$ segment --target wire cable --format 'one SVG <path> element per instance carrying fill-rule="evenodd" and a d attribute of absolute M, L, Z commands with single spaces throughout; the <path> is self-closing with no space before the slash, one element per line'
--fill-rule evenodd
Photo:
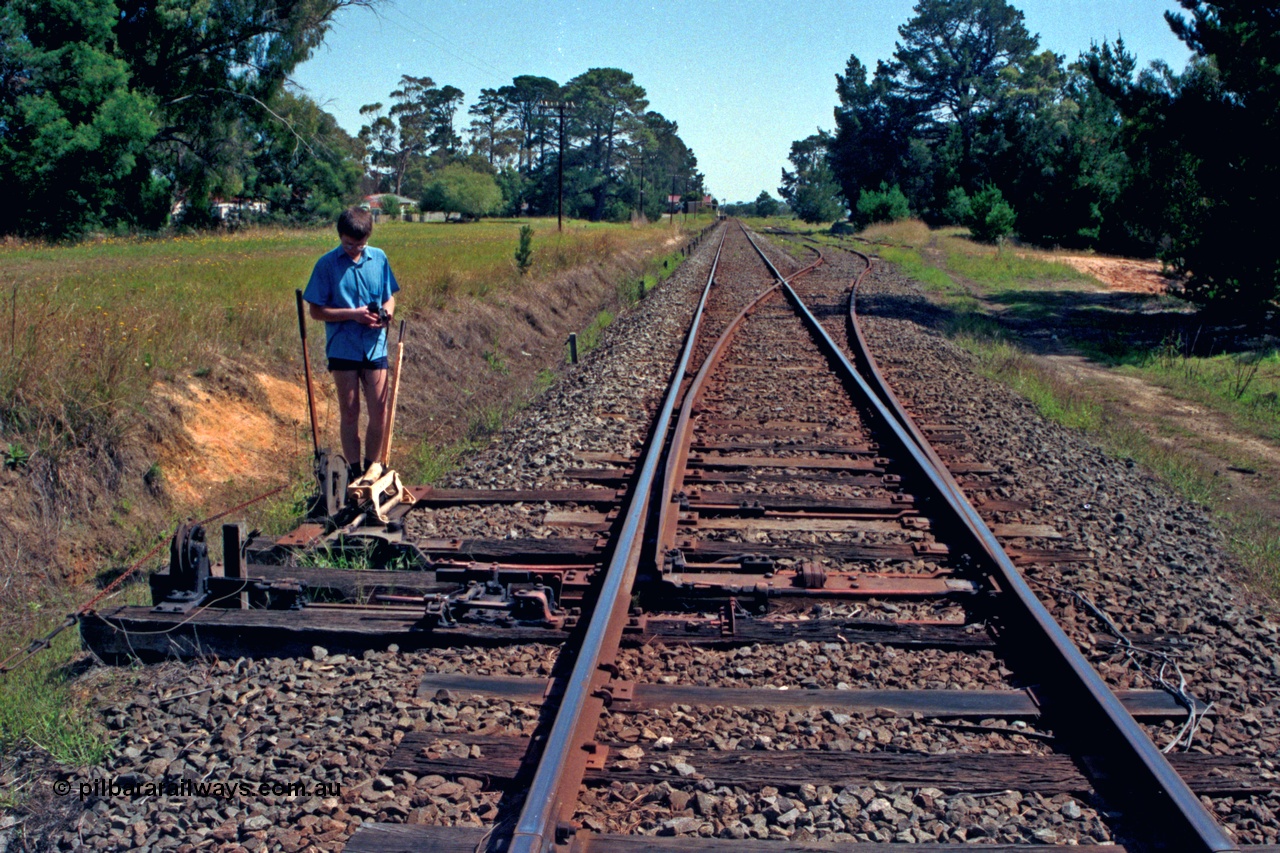
<path fill-rule="evenodd" d="M 0 663 L 0 674 L 8 673 L 24 663 L 38 652 L 49 647 L 54 639 L 64 630 L 78 623 L 83 616 L 93 611 L 98 603 L 117 592 L 120 586 L 158 553 L 167 541 L 162 539 L 96 595 L 65 618 L 59 625 L 42 637 L 35 639 L 24 649 L 19 649 Z M 277 494 L 291 485 L 287 482 L 275 488 L 235 506 L 196 522 L 197 525 L 203 526 Z M 11 663 L 18 655 L 23 655 L 16 663 Z"/>

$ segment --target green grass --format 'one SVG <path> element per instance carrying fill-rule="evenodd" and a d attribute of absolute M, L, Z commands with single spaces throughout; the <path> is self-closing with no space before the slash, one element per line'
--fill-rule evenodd
<path fill-rule="evenodd" d="M 975 356 L 980 374 L 1008 385 L 1032 403 L 1043 417 L 1072 428 L 1095 431 L 1102 422 L 1102 409 L 1099 404 L 1076 392 L 1049 373 L 1038 368 L 1032 359 L 1014 344 L 1000 336 L 981 335 L 971 332 L 957 335 L 952 340 Z"/>
<path fill-rule="evenodd" d="M 83 656 L 77 628 L 64 629 L 48 646 L 0 677 L 0 757 L 20 748 L 35 747 L 45 750 L 53 759 L 66 766 L 93 766 L 102 760 L 113 746 L 105 728 L 97 721 L 91 697 L 75 686 L 75 662 Z M 71 589 L 49 590 L 43 602 L 30 602 L 28 618 L 14 620 L 10 613 L 9 624 L 0 634 L 0 647 L 5 657 L 21 648 L 25 649 L 32 639 L 45 636 L 82 603 Z M 130 581 L 109 601 L 120 604 L 151 603 L 147 584 Z M 0 791 L 0 808 L 17 806 L 25 796 L 21 790 Z M 21 622 L 21 629 L 13 628 L 13 621 Z"/>
<path fill-rule="evenodd" d="M 1095 280 L 1034 250 L 986 247 L 963 238 L 963 229 L 932 229 L 914 220 L 870 227 L 851 240 L 862 249 L 869 248 L 920 282 L 936 301 L 954 311 L 943 331 L 975 356 L 980 373 L 1008 385 L 1033 403 L 1044 418 L 1085 431 L 1112 455 L 1145 467 L 1189 499 L 1211 508 L 1227 537 L 1229 549 L 1259 586 L 1273 595 L 1280 594 L 1280 519 L 1237 508 L 1216 468 L 1228 463 L 1252 468 L 1236 449 L 1222 442 L 1207 448 L 1204 437 L 1187 435 L 1168 422 L 1157 419 L 1140 427 L 1087 388 L 1064 380 L 1021 349 L 995 316 L 985 313 L 984 304 L 955 282 L 954 275 L 983 296 L 1025 290 L 1030 293 L 1078 288 L 1096 290 Z M 1175 338 L 1154 349 L 1137 347 L 1124 335 L 1112 335 L 1088 344 L 1072 342 L 1098 362 L 1167 389 L 1175 398 L 1190 401 L 1226 419 L 1237 432 L 1268 442 L 1280 442 L 1280 351 L 1273 348 L 1205 357 L 1189 355 L 1193 342 Z M 1003 307 L 1024 317 L 1046 314 L 1032 299 L 1012 301 L 1005 297 Z M 1206 456 L 1178 450 L 1189 443 L 1201 447 Z"/>
<path fill-rule="evenodd" d="M 79 653 L 78 633 L 73 627 L 59 635 L 51 645 L 15 670 L 0 676 L 0 751 L 7 752 L 24 744 L 42 748 L 60 763 L 71 766 L 85 766 L 97 764 L 109 752 L 110 744 L 104 730 L 94 719 L 91 710 L 68 702 L 69 664 Z"/>
<path fill-rule="evenodd" d="M 1137 363 L 1124 366 L 1123 371 L 1165 388 L 1179 397 L 1199 404 L 1227 417 L 1233 427 L 1269 441 L 1280 441 L 1280 349 L 1203 357 L 1183 355 L 1176 348 L 1167 345 L 1146 353 Z"/>
<path fill-rule="evenodd" d="M 947 272 L 928 263 L 919 250 L 892 246 L 878 247 L 877 254 L 883 259 L 899 267 L 905 274 L 919 282 L 930 292 L 947 298 L 948 304 L 954 305 L 972 303 L 972 299 L 961 286 L 956 283 Z"/>
<path fill-rule="evenodd" d="M 90 434 L 112 442 L 122 437 L 131 414 L 144 406 L 154 380 L 207 373 L 220 357 L 271 363 L 297 361 L 297 324 L 293 290 L 304 287 L 317 257 L 337 244 L 331 227 L 305 230 L 264 228 L 225 234 L 203 234 L 162 239 L 106 239 L 70 246 L 17 243 L 0 244 L 0 263 L 8 282 L 0 281 L 0 344 L 0 417 L 5 445 L 13 443 L 27 453 L 55 454 L 82 445 Z M 549 219 L 451 224 L 389 222 L 376 226 L 372 243 L 387 252 L 403 289 L 397 301 L 403 316 L 440 307 L 456 299 L 476 298 L 625 250 L 655 251 L 672 236 L 670 228 L 570 222 L 561 235 Z M 521 278 L 512 256 L 523 224 L 532 224 L 534 254 L 530 274 Z"/>
<path fill-rule="evenodd" d="M 578 335 L 578 351 L 580 356 L 590 351 L 599 345 L 602 336 L 605 330 L 615 320 L 615 314 L 607 309 L 599 312 L 585 329 Z"/>
<path fill-rule="evenodd" d="M 1096 283 L 1093 278 L 1061 262 L 1039 258 L 1033 254 L 1004 247 L 1000 248 L 981 245 L 956 236 L 948 236 L 941 240 L 948 270 L 969 280 L 988 292 L 995 293 L 1034 286 L 1038 291 L 1060 284 L 1073 284 Z"/>
<path fill-rule="evenodd" d="M 1130 460 L 1155 474 L 1181 495 L 1212 510 L 1227 537 L 1228 549 L 1240 562 L 1249 577 L 1273 594 L 1280 592 L 1280 519 L 1254 511 L 1240 512 L 1231 503 L 1230 494 L 1217 472 L 1194 456 L 1171 449 L 1168 445 L 1147 435 L 1133 423 L 1108 410 L 1105 404 L 1091 397 L 1087 391 L 1063 382 L 1055 373 L 1039 368 L 1035 361 L 1010 342 L 982 334 L 960 333 L 954 340 L 977 357 L 980 373 L 1006 384 L 1033 403 L 1042 416 L 1060 424 L 1085 431 L 1113 457 Z M 1171 437 L 1180 432 L 1167 424 L 1155 423 L 1156 431 Z M 1237 462 L 1248 468 L 1248 459 Z M 1231 452 L 1222 447 L 1223 456 Z"/>
<path fill-rule="evenodd" d="M 428 441 L 421 442 L 415 450 L 405 474 L 406 481 L 427 485 L 434 485 L 440 482 L 451 472 L 471 453 L 484 445 L 475 439 L 463 439 L 452 443 L 441 444 Z"/>

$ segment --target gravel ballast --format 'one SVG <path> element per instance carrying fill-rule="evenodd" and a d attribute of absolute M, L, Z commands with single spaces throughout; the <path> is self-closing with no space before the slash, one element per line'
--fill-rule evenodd
<path fill-rule="evenodd" d="M 316 650 L 310 659 L 171 662 L 135 673 L 131 696 L 105 699 L 101 717 L 117 743 L 100 769 L 66 771 L 73 799 L 82 783 L 97 780 L 137 783 L 158 779 L 246 782 L 252 794 L 229 797 L 87 795 L 69 823 L 43 837 L 22 839 L 31 849 L 338 850 L 363 821 L 484 825 L 496 817 L 498 794 L 483 791 L 481 780 L 381 775 L 386 758 L 407 731 L 450 734 L 531 734 L 538 712 L 533 706 L 505 701 L 415 696 L 426 671 L 545 677 L 556 657 L 552 647 L 528 646 L 506 649 L 391 650 L 350 657 Z M 919 420 L 961 425 L 971 457 L 998 469 L 989 486 L 1032 507 L 1000 519 L 1011 523 L 1050 524 L 1064 537 L 1055 546 L 1089 550 L 1095 561 L 1030 568 L 1026 573 L 1042 599 L 1113 687 L 1153 686 L 1109 641 L 1105 628 L 1074 593 L 1093 603 L 1138 644 L 1176 653 L 1189 692 L 1215 710 L 1194 737 L 1192 752 L 1253 756 L 1272 779 L 1280 749 L 1280 663 L 1275 606 L 1242 593 L 1210 518 L 1131 464 L 1110 458 L 1076 432 L 1048 423 L 1010 390 L 976 376 L 970 357 L 934 330 L 938 317 L 903 276 L 878 263 L 862 302 L 871 341 L 887 374 L 924 384 L 902 395 Z M 579 816 L 595 830 L 747 838 L 1076 843 L 1109 842 L 1112 833 L 1093 804 L 1075 798 L 1008 792 L 979 796 L 889 785 L 752 790 L 694 775 L 687 782 L 588 787 Z M 461 488 L 546 488 L 580 484 L 563 473 L 584 464 L 583 454 L 633 454 L 644 440 L 648 418 L 660 401 L 715 249 L 709 239 L 671 278 L 608 328 L 600 344 L 445 484 Z M 606 715 L 603 739 L 635 745 L 637 767 L 660 763 L 664 774 L 680 762 L 659 741 L 729 749 L 796 749 L 1047 752 L 1043 739 L 998 720 L 976 733 L 938 721 L 902 717 L 675 708 L 667 711 Z M 971 689 L 1005 686 L 1007 673 L 985 652 L 976 672 L 949 653 L 834 647 L 754 646 L 727 652 L 628 649 L 622 662 L 654 680 L 677 674 L 682 682 L 799 688 L 815 667 L 855 688 L 874 670 L 878 686 Z M 410 535 L 507 537 L 584 535 L 544 526 L 545 504 L 440 510 L 410 516 Z M 1209 805 L 1242 844 L 1280 843 L 1275 793 L 1247 798 L 1214 798 Z M 270 792 L 272 783 L 334 783 L 342 792 L 324 796 Z M 842 612 L 884 613 L 875 602 L 838 606 Z M 835 272 L 858 266 L 829 251 Z M 1174 733 L 1165 726 L 1151 728 L 1160 746 Z M 110 682 L 109 671 L 84 676 Z"/>

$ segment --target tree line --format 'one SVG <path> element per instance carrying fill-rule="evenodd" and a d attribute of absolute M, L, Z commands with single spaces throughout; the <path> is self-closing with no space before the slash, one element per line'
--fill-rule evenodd
<path fill-rule="evenodd" d="M 0 9 L 0 179 L 11 194 L 0 210 L 0 234 L 70 239 L 95 231 L 153 231 L 177 221 L 192 228 L 216 224 L 213 199 L 265 201 L 271 220 L 305 221 L 328 219 L 363 194 L 397 193 L 466 213 L 555 214 L 562 146 L 565 213 L 591 219 L 625 219 L 638 209 L 653 218 L 662 212 L 673 175 L 680 192 L 702 194 L 696 157 L 679 137 L 676 123 L 648 109 L 645 90 L 622 69 L 592 69 L 564 84 L 527 74 L 498 89 L 484 89 L 466 114 L 472 119 L 463 139 L 453 125 L 466 95 L 427 77 L 404 76 L 384 104 L 369 104 L 360 111 L 367 122 L 356 136 L 347 133 L 317 102 L 287 87 L 288 75 L 322 43 L 339 9 L 376 6 L 380 0 L 8 0 Z"/>
<path fill-rule="evenodd" d="M 1155 253 L 1185 277 L 1185 294 L 1204 305 L 1246 314 L 1280 297 L 1280 244 L 1269 236 L 1269 214 L 1280 185 L 1280 3 L 1179 0 L 1186 13 L 1165 13 L 1165 22 L 1194 54 L 1180 73 L 1161 61 L 1141 69 L 1121 39 L 1094 45 L 1069 64 L 1027 31 L 1022 13 L 1004 0 L 920 0 L 900 32 L 892 59 L 878 62 L 873 73 L 854 55 L 836 79 L 835 127 L 793 142 L 779 191 L 797 214 L 813 223 L 850 216 L 859 225 L 912 212 L 933 224 L 964 223 L 981 239 L 994 240 L 1014 232 L 1026 242 L 1119 253 Z"/>
<path fill-rule="evenodd" d="M 645 90 L 629 72 L 614 68 L 593 68 L 562 84 L 543 76 L 517 75 L 508 86 L 484 88 L 466 113 L 471 119 L 463 137 L 455 131 L 455 115 L 464 103 L 464 93 L 454 86 L 438 85 L 429 77 L 403 76 L 386 104 L 378 102 L 360 108 L 367 121 L 358 135 L 367 153 L 372 190 L 423 199 L 428 209 L 467 213 L 548 214 L 557 212 L 562 181 L 566 215 L 593 220 L 626 220 L 636 211 L 654 219 L 667 209 L 667 197 L 673 185 L 681 196 L 701 198 L 704 190 L 695 155 L 679 136 L 677 124 L 649 108 Z"/>

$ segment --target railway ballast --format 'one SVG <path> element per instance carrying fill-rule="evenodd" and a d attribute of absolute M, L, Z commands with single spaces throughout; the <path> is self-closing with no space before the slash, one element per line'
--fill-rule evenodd
<path fill-rule="evenodd" d="M 220 805 L 173 824 L 221 841 L 295 840 L 334 847 L 363 820 L 345 849 L 519 850 L 790 849 L 803 842 L 839 842 L 842 849 L 924 849 L 973 841 L 1028 848 L 1117 842 L 1133 849 L 1261 850 L 1274 842 L 1277 659 L 1273 623 L 1199 571 L 1215 553 L 1200 516 L 1073 436 L 1040 422 L 1023 402 L 971 376 L 896 274 L 842 248 L 756 247 L 733 222 L 705 238 L 689 264 L 606 337 L 605 345 L 445 489 L 410 488 L 416 505 L 381 529 L 355 517 L 323 518 L 281 540 L 247 539 L 234 570 L 179 613 L 136 607 L 101 613 L 85 634 L 104 656 L 216 653 L 223 661 L 157 669 L 162 696 L 109 710 L 108 724 L 133 734 L 111 771 L 207 773 L 220 752 L 247 776 L 325 768 L 344 784 L 342 796 Z M 860 280 L 866 337 L 912 419 L 895 412 L 851 334 L 848 286 Z M 99 799 L 86 812 L 91 837 L 110 839 L 135 829 L 126 805 Z M 318 567 L 302 554 L 362 551 L 374 562 L 366 572 Z M 1134 672 L 1171 672 L 1174 659 L 1188 681 L 1172 693 Z M 169 579 L 155 582 L 161 606 L 187 565 L 176 559 Z M 303 716 L 302 697 L 320 689 L 322 718 Z M 220 727 L 205 747 L 189 736 L 203 722 Z M 1157 750 L 1174 736 L 1193 745 L 1166 758 Z M 218 589 L 256 607 L 212 602 Z M 682 343 L 692 313 L 699 334 Z"/>

